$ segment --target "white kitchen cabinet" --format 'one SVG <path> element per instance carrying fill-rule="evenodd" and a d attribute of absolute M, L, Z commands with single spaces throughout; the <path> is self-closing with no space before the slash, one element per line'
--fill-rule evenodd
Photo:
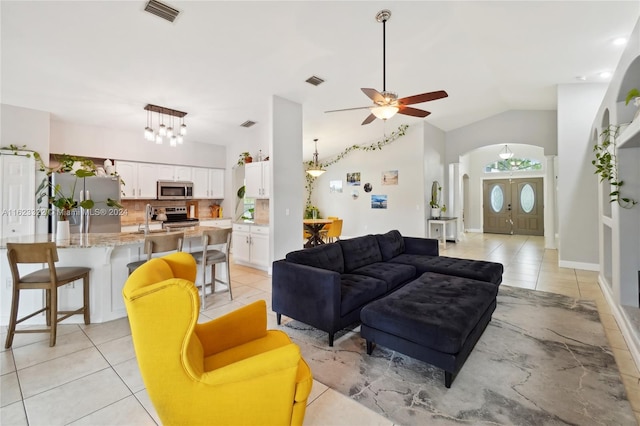
<path fill-rule="evenodd" d="M 224 197 L 224 169 L 211 169 L 195 167 L 192 170 L 192 178 L 194 185 L 194 198 L 223 199 Z"/>
<path fill-rule="evenodd" d="M 245 264 L 263 270 L 267 270 L 269 265 L 269 227 L 265 226 L 246 224 L 233 224 L 232 243 L 234 263 Z"/>
<path fill-rule="evenodd" d="M 270 162 L 266 161 L 261 162 L 245 163 L 245 173 L 246 197 L 251 198 L 270 198 Z"/>
<path fill-rule="evenodd" d="M 193 177 L 192 176 L 192 167 L 187 166 L 183 166 L 169 165 L 162 164 L 158 166 L 158 174 L 157 180 L 180 181 L 191 181 Z"/>
<path fill-rule="evenodd" d="M 14 156 L 12 151 L 9 155 L 0 155 L 0 238 L 34 234 L 37 211 L 36 212 L 35 162 L 33 156 L 28 157 L 20 153 Z"/>
<path fill-rule="evenodd" d="M 250 263 L 250 233 L 251 225 L 244 225 L 234 224 L 232 234 L 232 243 L 234 263 Z"/>
<path fill-rule="evenodd" d="M 122 161 L 115 161 L 116 170 L 121 179 L 125 183 L 122 187 L 123 194 L 121 199 L 155 199 L 157 195 L 158 165 L 151 163 L 141 163 Z"/>

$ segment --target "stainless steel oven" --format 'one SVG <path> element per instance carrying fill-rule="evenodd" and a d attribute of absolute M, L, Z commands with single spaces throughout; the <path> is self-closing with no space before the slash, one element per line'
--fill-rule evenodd
<path fill-rule="evenodd" d="M 183 181 L 157 181 L 157 200 L 188 200 L 193 198 L 193 182 Z"/>

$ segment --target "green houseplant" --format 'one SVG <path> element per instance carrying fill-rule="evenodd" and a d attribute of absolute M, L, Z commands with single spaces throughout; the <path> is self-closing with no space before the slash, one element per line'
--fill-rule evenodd
<path fill-rule="evenodd" d="M 253 159 L 252 158 L 250 153 L 248 152 L 242 152 L 239 156 L 238 163 L 237 161 L 238 166 L 242 166 L 247 163 L 251 163 Z"/>
<path fill-rule="evenodd" d="M 602 142 L 594 145 L 593 150 L 595 154 L 595 158 L 592 162 L 596 169 L 594 173 L 600 175 L 600 182 L 607 180 L 611 185 L 613 190 L 609 193 L 610 203 L 617 202 L 622 208 L 631 208 L 638 202 L 633 199 L 628 197 L 621 196 L 621 188 L 624 182 L 619 178 L 617 164 L 616 141 L 620 132 L 620 125 L 608 125 L 601 133 Z"/>

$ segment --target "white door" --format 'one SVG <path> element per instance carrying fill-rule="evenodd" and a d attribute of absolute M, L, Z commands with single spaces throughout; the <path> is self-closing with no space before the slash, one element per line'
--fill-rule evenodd
<path fill-rule="evenodd" d="M 251 263 L 255 265 L 264 267 L 268 266 L 269 260 L 269 234 L 256 234 L 252 232 L 251 237 L 250 255 L 251 259 Z"/>
<path fill-rule="evenodd" d="M 35 162 L 33 158 L 20 155 L 0 155 L 1 183 L 2 198 L 0 203 L 2 223 L 0 227 L 0 238 L 25 235 L 31 235 L 35 233 L 36 208 L 35 181 Z"/>
<path fill-rule="evenodd" d="M 176 180 L 175 177 L 175 166 L 171 165 L 158 164 L 158 180 L 164 180 L 171 181 Z"/>
<path fill-rule="evenodd" d="M 262 162 L 262 188 L 263 186 L 262 194 L 262 198 L 269 198 L 270 196 L 270 163 L 268 162 Z"/>
<path fill-rule="evenodd" d="M 175 169 L 175 180 L 178 181 L 191 181 L 192 179 L 192 167 L 182 166 L 176 166 Z"/>

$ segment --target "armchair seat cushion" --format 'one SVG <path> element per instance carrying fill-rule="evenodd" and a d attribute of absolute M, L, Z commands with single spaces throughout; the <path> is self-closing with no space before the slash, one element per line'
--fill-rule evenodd
<path fill-rule="evenodd" d="M 416 268 L 411 265 L 397 263 L 383 262 L 376 262 L 356 269 L 351 273 L 356 274 L 363 275 L 382 280 L 387 284 L 386 291 L 390 291 L 398 287 L 398 286 L 411 280 L 416 276 Z"/>
<path fill-rule="evenodd" d="M 341 274 L 341 292 L 340 315 L 343 316 L 356 309 L 360 308 L 370 301 L 385 294 L 387 286 L 386 282 L 376 278 L 352 274 Z"/>
<path fill-rule="evenodd" d="M 290 343 L 290 339 L 284 332 L 277 330 L 268 330 L 266 336 L 248 342 L 211 355 L 204 358 L 204 372 L 211 371 L 240 361 L 271 350 L 279 348 Z"/>

